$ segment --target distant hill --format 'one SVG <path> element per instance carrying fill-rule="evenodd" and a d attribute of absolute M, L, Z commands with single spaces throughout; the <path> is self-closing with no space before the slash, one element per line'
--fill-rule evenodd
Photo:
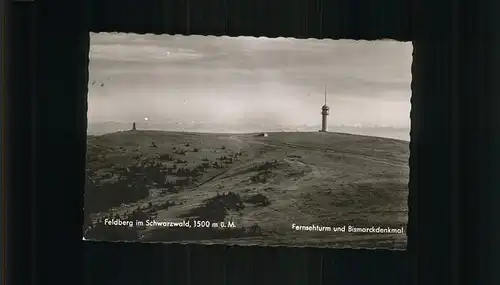
<path fill-rule="evenodd" d="M 234 126 L 230 124 L 219 124 L 200 122 L 180 122 L 166 120 L 165 122 L 143 121 L 137 122 L 138 129 L 145 130 L 163 130 L 193 132 L 213 132 L 228 133 L 232 132 L 237 133 L 249 133 L 262 131 L 271 132 L 279 132 L 283 131 L 288 132 L 315 132 L 321 128 L 320 124 L 314 125 L 308 125 L 296 126 L 257 122 L 249 122 L 244 124 L 240 123 Z M 399 128 L 387 126 L 367 125 L 331 125 L 329 131 L 355 134 L 398 139 L 408 141 L 410 132 L 409 128 Z M 115 122 L 111 122 L 88 123 L 88 135 L 99 135 L 121 131 L 126 131 L 131 129 L 132 123 Z"/>
<path fill-rule="evenodd" d="M 407 219 L 407 187 L 409 171 L 408 162 L 409 155 L 408 141 L 337 133 L 303 132 L 270 132 L 266 138 L 255 133 L 245 134 L 172 132 L 156 131 L 125 131 L 104 135 L 88 137 L 87 169 L 88 177 L 85 209 L 95 224 L 105 217 L 137 218 L 139 211 L 144 219 L 154 219 L 161 221 L 197 220 L 215 222 L 234 222 L 239 230 L 225 231 L 201 231 L 154 227 L 141 228 L 132 234 L 135 238 L 151 241 L 177 241 L 220 242 L 225 239 L 237 244 L 335 245 L 349 245 L 405 248 L 406 235 L 356 234 L 327 234 L 323 232 L 300 232 L 291 230 L 292 223 L 306 225 L 405 226 Z M 94 239 L 127 239 L 126 234 L 109 233 L 109 229 L 93 233 Z"/>

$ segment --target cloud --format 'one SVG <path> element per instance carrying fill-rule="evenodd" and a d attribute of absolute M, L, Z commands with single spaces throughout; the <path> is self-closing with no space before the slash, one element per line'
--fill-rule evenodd
<path fill-rule="evenodd" d="M 376 124 L 404 126 L 409 125 L 409 118 L 412 44 L 392 41 L 377 41 L 273 39 L 242 37 L 235 38 L 223 37 L 116 34 L 93 34 L 91 38 L 90 67 L 90 80 L 106 81 L 105 86 L 89 86 L 89 120 L 103 119 L 129 120 L 135 117 L 152 116 L 191 120 L 244 121 L 265 117 L 271 123 L 313 124 L 318 121 L 318 107 L 323 101 L 324 86 L 327 85 L 329 99 L 332 109 L 331 119 L 339 124 L 371 123 Z M 191 102 L 187 107 L 183 103 L 186 98 Z"/>

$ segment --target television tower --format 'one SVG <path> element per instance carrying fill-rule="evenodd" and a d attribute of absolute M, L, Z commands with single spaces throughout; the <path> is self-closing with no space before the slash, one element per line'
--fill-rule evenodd
<path fill-rule="evenodd" d="M 321 132 L 326 132 L 328 131 L 327 120 L 327 116 L 329 115 L 329 111 L 330 109 L 327 105 L 327 94 L 326 85 L 325 83 L 324 104 L 322 107 L 322 113 L 321 111 L 322 119 L 322 127 L 320 131 Z"/>

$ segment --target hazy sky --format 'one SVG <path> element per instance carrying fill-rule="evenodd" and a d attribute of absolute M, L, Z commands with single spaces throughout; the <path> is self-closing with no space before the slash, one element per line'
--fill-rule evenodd
<path fill-rule="evenodd" d="M 128 122 L 150 118 L 151 123 L 171 120 L 184 122 L 227 123 L 236 124 L 260 121 L 269 124 L 294 125 L 319 125 L 321 107 L 324 102 L 324 89 L 326 84 L 331 111 L 329 125 L 372 125 L 408 128 L 409 124 L 412 47 L 411 42 L 380 41 L 271 39 L 244 37 L 182 36 L 119 34 L 91 34 L 89 97 L 89 122 L 94 123 L 107 121 Z"/>

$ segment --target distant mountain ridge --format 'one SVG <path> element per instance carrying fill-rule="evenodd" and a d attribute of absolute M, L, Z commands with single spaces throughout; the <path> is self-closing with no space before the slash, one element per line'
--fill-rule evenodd
<path fill-rule="evenodd" d="M 273 124 L 266 124 L 257 122 L 242 124 L 215 124 L 195 121 L 191 122 L 169 121 L 160 123 L 158 122 L 137 121 L 136 124 L 137 129 L 150 130 L 164 130 L 175 131 L 198 132 L 231 133 L 243 133 L 292 131 L 313 132 L 320 129 L 320 125 L 304 125 L 300 126 Z M 409 128 L 397 128 L 389 126 L 367 125 L 356 124 L 354 125 L 330 125 L 330 131 L 335 132 L 341 132 L 380 137 L 385 137 L 409 141 Z M 132 123 L 107 121 L 109 122 L 88 122 L 88 135 L 100 135 L 113 132 L 130 130 L 132 127 Z"/>

